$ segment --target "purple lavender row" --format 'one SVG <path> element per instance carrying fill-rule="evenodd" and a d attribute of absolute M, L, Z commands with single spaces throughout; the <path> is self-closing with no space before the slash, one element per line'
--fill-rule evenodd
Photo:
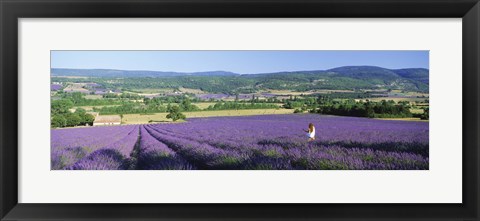
<path fill-rule="evenodd" d="M 267 170 L 293 169 L 291 162 L 283 153 L 283 149 L 279 146 L 273 145 L 264 146 L 249 142 L 232 142 L 227 140 L 228 136 L 220 131 L 217 133 L 220 137 L 211 136 L 215 134 L 209 134 L 205 137 L 200 134 L 207 133 L 207 130 L 200 131 L 188 130 L 189 124 L 182 124 L 182 131 L 191 131 L 190 138 L 184 135 L 175 135 L 175 133 L 169 132 L 170 133 L 164 132 L 171 136 L 175 136 L 176 138 L 189 140 L 209 144 L 217 148 L 241 154 L 243 156 L 241 160 L 239 159 L 236 165 L 229 169 L 260 169 Z M 211 131 L 217 131 L 213 127 Z M 274 150 L 282 150 L 282 152 L 276 151 Z"/>
<path fill-rule="evenodd" d="M 369 149 L 360 149 L 354 148 L 348 149 L 338 146 L 321 147 L 288 149 L 284 149 L 282 153 L 289 157 L 287 158 L 292 162 L 292 166 L 299 169 L 317 169 L 354 170 L 421 170 L 428 169 L 428 158 L 417 154 L 381 151 Z M 276 150 L 280 152 L 282 150 Z"/>
<path fill-rule="evenodd" d="M 212 146 L 205 143 L 201 143 L 191 140 L 184 139 L 165 134 L 160 130 L 147 126 L 146 128 L 149 133 L 156 139 L 168 145 L 172 149 L 184 157 L 190 162 L 200 169 L 228 169 L 235 168 L 242 162 L 247 158 L 247 157 L 237 152 L 223 150 Z"/>
<path fill-rule="evenodd" d="M 127 169 L 131 166 L 128 160 L 138 140 L 139 134 L 139 126 L 135 125 L 133 130 L 129 132 L 126 136 L 116 142 L 102 148 L 93 152 L 84 158 L 80 160 L 67 169 L 75 170 L 110 170 Z"/>
<path fill-rule="evenodd" d="M 179 155 L 177 154 L 166 145 L 156 139 L 146 130 L 143 124 L 140 128 L 140 134 L 141 138 L 139 144 L 139 151 L 137 161 L 137 169 L 144 170 L 187 170 L 194 169 L 194 167 Z"/>
<path fill-rule="evenodd" d="M 245 169 L 272 169 L 276 170 L 283 169 L 293 169 L 290 160 L 281 155 L 270 155 L 271 148 L 282 148 L 280 147 L 271 145 L 267 147 L 255 144 L 244 144 L 240 142 L 234 143 L 226 143 L 224 142 L 213 147 L 232 154 L 229 156 L 217 156 L 220 162 L 227 162 L 228 166 L 222 165 L 218 166 L 218 168 L 213 168 L 209 166 L 202 168 L 205 169 L 238 169 L 236 170 Z M 212 143 L 222 142 L 208 139 L 204 139 L 200 142 L 195 139 L 195 133 L 193 130 L 190 138 L 183 136 L 179 136 L 173 133 L 158 129 L 159 125 L 152 125 L 151 127 L 167 136 L 173 137 L 179 140 L 188 141 L 192 148 L 202 148 L 201 145 L 208 145 Z M 188 124 L 182 124 L 182 126 L 188 127 Z M 199 164 L 209 164 L 204 161 Z M 194 159 L 197 161 L 202 161 L 202 159 Z M 184 130 L 189 130 L 184 127 L 181 128 Z"/>
<path fill-rule="evenodd" d="M 242 154 L 246 154 L 248 155 L 253 146 L 259 146 L 250 144 L 244 145 L 244 142 L 238 142 L 238 140 L 234 140 L 225 136 L 225 134 L 221 133 L 209 133 L 205 131 L 201 132 L 187 129 L 188 125 L 185 124 L 181 126 L 182 131 L 190 131 L 189 135 L 186 133 L 176 132 L 164 128 L 160 128 L 153 126 L 152 127 L 158 130 L 161 129 L 162 133 L 167 134 L 165 135 L 173 136 L 177 138 L 189 140 L 194 141 L 200 143 L 205 143 L 214 146 L 214 147 L 228 151 L 234 151 L 238 152 Z"/>
<path fill-rule="evenodd" d="M 51 91 L 57 91 L 61 89 L 62 89 L 63 86 L 59 84 L 51 84 Z"/>
<path fill-rule="evenodd" d="M 302 145 L 293 145 L 286 147 L 282 147 L 278 145 L 266 144 L 262 146 L 254 144 L 231 143 L 226 145 L 232 150 L 236 149 L 248 155 L 248 160 L 243 163 L 238 169 L 348 169 L 352 170 L 393 169 L 399 170 L 416 169 L 428 169 L 428 157 L 423 157 L 417 154 L 405 152 L 394 152 L 373 150 L 370 148 L 346 148 L 338 146 L 323 146 L 303 141 L 296 143 Z"/>
<path fill-rule="evenodd" d="M 134 126 L 120 126 L 116 127 L 83 128 L 52 130 L 51 167 L 53 169 L 63 169 L 72 165 L 92 152 L 117 141 L 125 137 L 125 135 L 134 130 Z"/>
<path fill-rule="evenodd" d="M 106 139 L 106 137 L 110 138 L 127 133 L 133 129 L 133 126 L 116 126 L 114 127 L 104 127 L 82 128 L 57 129 L 51 130 L 51 144 L 52 148 L 57 149 L 79 147 L 85 147 L 104 146 L 112 142 L 111 139 Z"/>

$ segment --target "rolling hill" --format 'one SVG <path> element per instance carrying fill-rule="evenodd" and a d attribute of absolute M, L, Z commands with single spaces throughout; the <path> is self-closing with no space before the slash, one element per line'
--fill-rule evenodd
<path fill-rule="evenodd" d="M 135 71 L 104 69 L 61 69 L 51 68 L 52 77 L 71 76 L 80 76 L 89 77 L 101 83 L 108 84 L 112 84 L 109 86 L 124 88 L 136 88 L 140 87 L 155 88 L 167 88 L 184 87 L 198 89 L 213 93 L 241 93 L 271 89 L 304 91 L 322 89 L 340 89 L 344 90 L 371 89 L 397 89 L 409 91 L 429 92 L 429 70 L 421 68 L 389 69 L 373 66 L 345 66 L 326 70 L 299 71 L 253 74 L 241 74 L 225 71 L 216 71 L 185 73 L 179 72 L 144 71 Z M 115 83 L 109 83 L 103 79 L 116 78 Z"/>
<path fill-rule="evenodd" d="M 104 69 L 77 69 L 55 68 L 51 68 L 51 76 L 73 76 L 96 77 L 123 77 L 127 78 L 134 77 L 166 77 L 189 76 L 234 76 L 239 74 L 223 71 L 194 72 L 196 73 L 172 72 L 155 71 L 133 70 L 126 70 Z"/>

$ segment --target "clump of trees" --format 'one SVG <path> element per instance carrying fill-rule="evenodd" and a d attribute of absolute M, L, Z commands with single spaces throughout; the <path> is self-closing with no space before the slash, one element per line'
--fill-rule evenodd
<path fill-rule="evenodd" d="M 310 112 L 317 113 L 334 115 L 347 116 L 365 117 L 374 118 L 401 118 L 412 117 L 412 113 L 410 111 L 410 105 L 406 102 L 402 102 L 396 103 L 391 100 L 389 101 L 383 100 L 380 102 L 356 102 L 352 100 L 346 100 L 348 101 L 339 102 L 329 105 L 323 105 L 313 110 Z"/>
<path fill-rule="evenodd" d="M 423 120 L 429 120 L 429 108 L 427 107 L 425 108 L 421 108 L 423 109 L 423 113 L 419 114 L 414 114 L 414 117 L 418 117 Z"/>
<path fill-rule="evenodd" d="M 179 120 L 183 120 L 187 118 L 186 117 L 182 112 L 181 114 L 180 107 L 178 106 L 170 106 L 168 109 L 168 113 L 166 117 L 166 118 L 171 119 L 175 122 L 175 121 Z"/>
<path fill-rule="evenodd" d="M 93 125 L 94 116 L 85 112 L 87 111 L 81 108 L 76 109 L 74 113 L 70 112 L 70 110 L 73 106 L 73 101 L 66 99 L 62 99 L 58 100 L 53 100 L 51 104 L 51 128 L 66 127 L 70 127 L 84 125 Z"/>
<path fill-rule="evenodd" d="M 425 108 L 423 109 L 424 113 L 420 115 L 420 118 L 424 120 L 429 120 L 429 108 Z"/>
<path fill-rule="evenodd" d="M 419 117 L 423 119 L 428 119 L 428 108 L 421 116 L 417 116 L 411 113 L 410 109 L 411 107 L 409 101 L 401 101 L 397 103 L 392 100 L 383 100 L 379 102 L 363 101 L 357 101 L 353 98 L 362 97 L 360 93 L 350 93 L 350 99 L 341 99 L 344 97 L 337 94 L 331 94 L 312 96 L 292 96 L 284 101 L 283 107 L 289 109 L 294 109 L 294 113 L 302 113 L 308 111 L 311 113 L 316 113 L 333 115 L 378 118 L 398 118 Z"/>
<path fill-rule="evenodd" d="M 179 109 L 183 111 L 198 111 L 201 109 L 197 106 L 192 104 L 190 98 L 186 97 L 179 103 Z"/>
<path fill-rule="evenodd" d="M 301 108 L 299 108 L 295 109 L 293 113 L 303 113 L 307 110 L 303 107 Z"/>
<path fill-rule="evenodd" d="M 125 99 L 138 100 L 143 98 L 144 97 L 136 94 L 130 93 L 114 94 L 116 93 L 107 93 L 101 96 L 104 98 L 112 98 Z"/>

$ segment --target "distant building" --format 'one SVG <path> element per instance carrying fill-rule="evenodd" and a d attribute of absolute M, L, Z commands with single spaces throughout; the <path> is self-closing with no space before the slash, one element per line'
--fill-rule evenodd
<path fill-rule="evenodd" d="M 93 121 L 93 126 L 99 126 L 116 125 L 120 125 L 121 123 L 121 117 L 118 115 L 112 115 L 104 116 L 98 115 L 97 117 L 96 115 L 94 122 Z"/>

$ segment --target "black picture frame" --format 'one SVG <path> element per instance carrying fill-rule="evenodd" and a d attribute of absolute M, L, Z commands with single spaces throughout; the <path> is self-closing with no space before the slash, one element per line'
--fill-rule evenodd
<path fill-rule="evenodd" d="M 480 5 L 477 0 L 255 0 L 149 0 L 137 1 L 133 0 L 101 1 L 87 0 L 0 0 L 1 51 L 0 100 L 1 105 L 0 124 L 1 161 L 0 166 L 0 220 L 206 220 L 373 220 L 479 220 L 479 104 Z M 18 203 L 18 129 L 18 80 L 18 18 L 45 18 L 62 18 L 85 17 L 91 18 L 146 17 L 212 17 L 216 18 L 237 17 L 269 17 L 273 18 L 312 17 L 360 17 L 383 18 L 401 17 L 412 18 L 438 18 L 451 17 L 462 18 L 463 70 L 462 88 L 463 114 L 463 204 L 457 204 L 28 204 Z"/>

